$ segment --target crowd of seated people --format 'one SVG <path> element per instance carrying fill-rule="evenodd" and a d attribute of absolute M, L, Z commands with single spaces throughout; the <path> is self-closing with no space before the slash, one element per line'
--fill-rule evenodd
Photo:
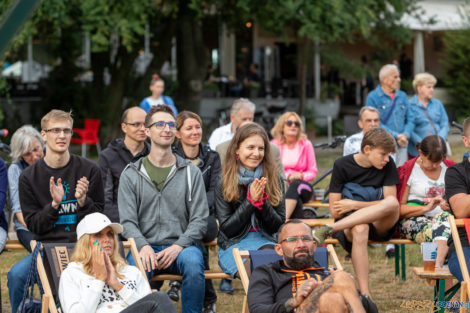
<path fill-rule="evenodd" d="M 129 312 L 139 308 L 147 312 L 176 311 L 168 296 L 177 301 L 181 296 L 182 312 L 216 312 L 217 295 L 211 281 L 204 278 L 204 270 L 209 269 L 208 253 L 203 244 L 217 239 L 219 266 L 234 279 L 238 277 L 237 267 L 231 251 L 235 248 L 242 250 L 274 249 L 284 259 L 273 267 L 262 268 L 253 273 L 248 302 L 252 312 L 302 312 L 310 305 L 331 312 L 345 312 L 352 306 L 359 312 L 374 312 L 369 282 L 368 240 L 388 241 L 397 230 L 401 237 L 419 242 L 434 241 L 439 245 L 436 266 L 442 267 L 449 251 L 449 269 L 457 278 L 462 279 L 450 234 L 448 216 L 452 214 L 459 218 L 470 216 L 467 197 L 470 193 L 470 166 L 466 160 L 458 165 L 446 158 L 447 115 L 442 114 L 442 104 L 433 97 L 434 77 L 428 73 L 417 75 L 413 84 L 417 94 L 409 101 L 399 89 L 399 70 L 393 65 L 386 65 L 379 71 L 380 85 L 368 96 L 367 105 L 358 113 L 361 131 L 346 140 L 344 156 L 335 161 L 330 184 L 330 211 L 335 223 L 310 229 L 295 218 L 303 218 L 302 205 L 312 199 L 312 183 L 318 171 L 313 146 L 306 134 L 302 120 L 295 112 L 285 112 L 270 132 L 274 138 L 270 143 L 266 130 L 253 121 L 255 105 L 247 99 L 236 99 L 231 110 L 231 123 L 218 129 L 210 136 L 209 144 L 202 143 L 203 120 L 193 112 L 183 111 L 176 115 L 176 108 L 165 101 L 148 100 L 144 106 L 129 108 L 122 113 L 121 128 L 125 137 L 113 140 L 100 155 L 98 164 L 68 152 L 73 124 L 71 113 L 54 109 L 42 118 L 40 132 L 27 124 L 16 131 L 11 142 L 13 162 L 7 170 L 3 160 L 0 165 L 0 207 L 5 202 L 8 187 L 15 228 L 20 242 L 29 250 L 29 242 L 34 239 L 44 242 L 77 242 L 72 262 L 60 279 L 59 297 L 64 312 L 88 311 Z M 342 246 L 350 253 L 359 288 L 355 288 L 355 281 L 347 275 L 314 270 L 316 279 L 307 278 L 291 290 L 293 276 L 280 272 L 302 272 L 316 266 L 311 259 L 315 250 L 330 235 L 338 239 Z M 12 312 L 16 312 L 23 295 L 23 288 L 31 261 L 30 254 L 12 267 L 7 275 Z M 125 259 L 116 254 L 117 234 L 122 238 L 134 238 L 147 276 L 143 277 L 133 266 L 135 262 L 131 254 Z M 145 280 L 162 272 L 182 275 L 181 282 L 171 282 L 169 293 L 152 293 Z M 280 278 L 272 303 L 260 300 L 267 295 L 266 276 Z M 160 77 L 154 77 L 149 90 L 160 99 L 163 91 Z M 0 250 L 6 241 L 7 221 L 0 211 Z M 470 118 L 464 122 L 463 144 L 470 148 Z M 92 277 L 94 292 L 92 299 L 82 282 Z M 468 240 L 463 240 L 465 255 L 469 258 Z M 162 284 L 150 282 L 152 288 L 159 289 Z M 321 284 L 331 284 L 320 293 Z M 334 303 L 330 309 L 325 303 Z"/>

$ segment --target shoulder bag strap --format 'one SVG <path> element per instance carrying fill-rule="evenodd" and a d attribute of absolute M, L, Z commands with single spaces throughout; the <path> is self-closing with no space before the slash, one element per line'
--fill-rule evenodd
<path fill-rule="evenodd" d="M 418 107 L 422 110 L 426 117 L 429 121 L 433 129 L 437 136 L 438 134 L 438 133 L 434 123 L 433 122 L 430 118 L 428 114 L 427 113 L 426 109 L 422 107 Z"/>
<path fill-rule="evenodd" d="M 393 112 L 396 105 L 396 102 L 398 95 L 397 93 L 394 97 L 392 104 L 392 106 L 386 117 L 383 121 L 383 124 L 386 125 L 390 118 Z"/>

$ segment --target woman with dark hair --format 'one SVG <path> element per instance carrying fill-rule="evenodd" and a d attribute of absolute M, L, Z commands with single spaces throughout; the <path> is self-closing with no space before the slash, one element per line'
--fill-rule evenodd
<path fill-rule="evenodd" d="M 232 252 L 233 248 L 238 248 L 242 250 L 256 250 L 262 248 L 274 246 L 278 229 L 283 223 L 285 219 L 285 213 L 282 181 L 272 157 L 267 133 L 261 126 L 249 122 L 238 129 L 228 148 L 223 168 L 223 176 L 216 186 L 215 193 L 215 203 L 216 213 L 220 224 L 218 237 L 219 253 L 219 264 L 224 272 L 234 277 L 237 271 Z"/>
<path fill-rule="evenodd" d="M 293 112 L 286 112 L 280 117 L 271 131 L 274 138 L 271 142 L 279 148 L 281 159 L 289 186 L 285 196 L 285 203 L 286 211 L 285 216 L 286 220 L 292 218 L 303 218 L 303 203 L 308 202 L 312 197 L 313 193 L 313 189 L 309 182 L 314 180 L 317 173 L 317 167 L 313 145 L 308 139 L 303 129 L 303 124 L 297 113 Z"/>
<path fill-rule="evenodd" d="M 64 313 L 105 313 L 130 312 L 148 313 L 152 312 L 163 313 L 177 313 L 175 308 L 166 294 L 161 292 L 152 293 L 146 278 L 138 268 L 134 266 L 127 265 L 119 253 L 117 234 L 123 231 L 122 225 L 110 221 L 108 217 L 101 213 L 93 213 L 84 217 L 77 226 L 77 241 L 70 262 L 60 276 L 59 295 L 61 306 Z"/>
<path fill-rule="evenodd" d="M 149 89 L 153 95 L 142 100 L 140 107 L 148 113 L 152 106 L 161 105 L 165 105 L 170 106 L 175 116 L 177 116 L 178 112 L 171 97 L 163 95 L 165 84 L 164 80 L 158 75 L 154 74 L 150 83 Z"/>
<path fill-rule="evenodd" d="M 401 183 L 398 187 L 398 198 L 401 202 L 400 209 L 399 231 L 402 237 L 416 241 L 418 243 L 435 241 L 438 245 L 438 250 L 436 262 L 436 267 L 442 267 L 448 250 L 447 241 L 451 236 L 450 226 L 448 221 L 449 211 L 449 205 L 443 197 L 445 196 L 445 185 L 444 181 L 445 173 L 448 167 L 456 163 L 446 157 L 447 150 L 445 141 L 439 136 L 433 135 L 424 138 L 421 142 L 417 144 L 418 156 L 410 160 L 398 168 Z"/>
<path fill-rule="evenodd" d="M 205 186 L 209 211 L 206 234 L 203 238 L 203 242 L 211 242 L 216 238 L 218 230 L 217 222 L 215 217 L 214 190 L 216 182 L 221 172 L 221 162 L 218 153 L 210 149 L 209 145 L 202 143 L 202 120 L 197 114 L 189 111 L 181 111 L 176 118 L 177 125 L 176 136 L 179 140 L 172 147 L 174 153 L 190 161 L 201 170 Z M 208 279 L 205 284 L 204 313 L 210 313 L 215 312 L 215 304 L 217 300 L 217 295 L 213 287 L 212 280 Z M 179 281 L 172 281 L 170 284 L 171 287 L 168 293 L 171 298 L 177 301 L 179 298 L 178 294 L 180 283 Z M 206 269 L 209 269 L 208 251 L 203 248 L 203 253 Z"/>

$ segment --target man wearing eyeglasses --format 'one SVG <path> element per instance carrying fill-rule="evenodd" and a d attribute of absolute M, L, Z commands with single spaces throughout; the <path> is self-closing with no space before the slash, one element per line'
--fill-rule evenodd
<path fill-rule="evenodd" d="M 106 148 L 99 154 L 98 164 L 100 167 L 103 180 L 105 200 L 104 213 L 114 222 L 119 222 L 119 214 L 117 204 L 117 200 L 119 181 L 122 172 L 129 163 L 134 162 L 143 157 L 149 154 L 150 148 L 150 144 L 146 142 L 147 136 L 145 126 L 145 120 L 146 112 L 139 107 L 132 107 L 125 110 L 121 118 L 121 129 L 124 134 L 124 138 L 118 138 L 111 141 Z"/>
<path fill-rule="evenodd" d="M 174 140 L 177 126 L 173 112 L 168 106 L 160 105 L 151 108 L 144 120 L 151 143 L 150 154 L 127 166 L 122 173 L 119 184 L 118 203 L 120 221 L 124 228 L 123 237 L 134 238 L 148 277 L 163 272 L 182 274 L 182 313 L 202 312 L 205 286 L 204 267 L 202 252 L 199 244 L 206 230 L 207 220 L 209 211 L 203 179 L 200 170 L 190 162 L 174 154 L 171 147 Z M 129 256 L 128 262 L 134 265 L 134 260 Z"/>
<path fill-rule="evenodd" d="M 94 162 L 70 153 L 68 150 L 72 134 L 73 120 L 70 112 L 66 112 L 59 110 L 52 110 L 41 119 L 41 135 L 46 145 L 46 152 L 44 157 L 23 171 L 19 180 L 19 194 L 21 207 L 28 229 L 33 233 L 36 240 L 43 242 L 76 242 L 76 226 L 84 216 L 94 212 L 102 212 L 104 203 L 103 188 L 100 170 Z M 12 312 L 16 312 L 22 298 L 32 256 L 28 255 L 13 266 L 8 275 L 8 285 Z"/>
<path fill-rule="evenodd" d="M 256 267 L 251 276 L 247 296 L 249 311 L 253 313 L 280 313 L 290 312 L 305 313 L 309 312 L 317 313 L 326 312 L 330 313 L 349 312 L 377 312 L 376 306 L 370 299 L 360 296 L 356 288 L 355 283 L 351 275 L 343 271 L 336 271 L 330 272 L 329 268 L 322 267 L 315 261 L 314 256 L 317 245 L 312 236 L 310 227 L 299 220 L 291 219 L 279 228 L 278 242 L 275 246 L 276 253 L 281 256 L 282 260 Z"/>

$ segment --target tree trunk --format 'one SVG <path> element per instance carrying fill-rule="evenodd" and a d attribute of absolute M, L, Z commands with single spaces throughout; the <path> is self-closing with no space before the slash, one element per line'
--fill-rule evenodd
<path fill-rule="evenodd" d="M 301 116 L 305 114 L 306 98 L 306 86 L 307 74 L 308 56 L 310 49 L 312 41 L 305 37 L 300 37 L 302 38 L 298 38 L 297 43 L 298 68 L 299 92 L 299 113 Z"/>
<path fill-rule="evenodd" d="M 188 6 L 186 1 L 180 0 L 180 10 L 178 18 L 177 41 L 177 57 L 178 79 L 178 92 L 177 101 L 178 107 L 190 110 L 194 112 L 199 113 L 200 104 L 203 86 L 203 82 L 206 71 L 207 63 L 202 31 L 202 21 L 197 19 L 195 15 Z"/>

